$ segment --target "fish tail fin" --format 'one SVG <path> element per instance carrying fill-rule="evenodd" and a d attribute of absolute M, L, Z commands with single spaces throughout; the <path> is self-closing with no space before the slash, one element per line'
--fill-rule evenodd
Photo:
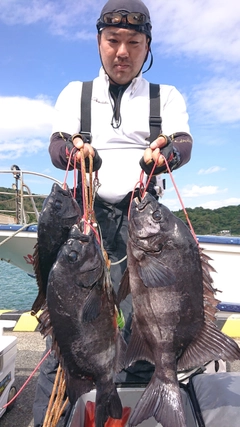
<path fill-rule="evenodd" d="M 156 421 L 160 423 L 165 427 L 186 427 L 186 422 L 181 398 L 180 389 L 176 380 L 176 383 L 172 382 L 164 383 L 154 374 L 151 380 L 134 409 L 129 420 L 129 427 L 136 426 L 145 420 L 151 417 L 154 417 Z"/>
<path fill-rule="evenodd" d="M 105 423 L 109 417 L 116 419 L 122 419 L 122 404 L 116 388 L 114 384 L 112 384 L 111 389 L 107 387 L 107 391 L 104 387 L 97 387 L 96 398 L 95 419 L 95 423 L 96 427 L 104 427 Z"/>

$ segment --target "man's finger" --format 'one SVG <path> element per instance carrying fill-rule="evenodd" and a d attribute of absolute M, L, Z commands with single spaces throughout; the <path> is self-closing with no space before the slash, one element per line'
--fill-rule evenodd
<path fill-rule="evenodd" d="M 95 153 L 93 148 L 90 144 L 86 143 L 84 145 L 84 156 L 85 158 L 89 156 L 90 154 L 93 158 L 95 155 Z"/>
<path fill-rule="evenodd" d="M 79 137 L 75 137 L 73 141 L 74 146 L 78 149 L 79 149 L 83 148 L 84 144 L 83 140 Z"/>
<path fill-rule="evenodd" d="M 160 148 L 166 145 L 166 139 L 162 136 L 160 136 L 154 140 L 150 145 L 151 149 L 154 150 L 157 148 Z"/>
<path fill-rule="evenodd" d="M 144 158 L 144 162 L 147 164 L 149 164 L 152 160 L 152 154 L 153 152 L 151 148 L 149 147 L 145 149 L 143 157 Z"/>

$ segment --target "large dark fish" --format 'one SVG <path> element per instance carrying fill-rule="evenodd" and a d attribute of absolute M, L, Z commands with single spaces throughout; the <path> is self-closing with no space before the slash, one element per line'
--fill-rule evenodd
<path fill-rule="evenodd" d="M 163 205 L 158 203 L 150 194 L 146 193 L 145 197 L 140 201 L 134 198 L 131 208 L 129 224 L 129 236 L 127 252 L 129 281 L 133 304 L 133 310 L 132 333 L 127 352 L 126 367 L 137 360 L 147 360 L 155 365 L 155 371 L 148 385 L 130 417 L 129 426 L 135 426 L 152 416 L 165 427 L 186 427 L 186 422 L 182 405 L 177 376 L 177 371 L 193 368 L 201 365 L 210 360 L 222 359 L 231 361 L 240 358 L 240 350 L 235 341 L 221 333 L 214 324 L 214 319 L 216 302 L 210 273 L 211 269 L 206 256 L 199 247 L 187 226 Z M 125 296 L 128 292 L 126 274 L 120 288 L 120 296 Z"/>
<path fill-rule="evenodd" d="M 43 324 L 40 330 L 45 336 L 52 328 L 53 345 L 66 373 L 66 382 L 67 392 L 72 406 L 82 394 L 96 387 L 96 404 L 95 417 L 96 427 L 103 427 L 109 416 L 118 419 L 122 417 L 122 406 L 114 382 L 115 371 L 121 369 L 121 352 L 122 340 L 117 324 L 117 314 L 115 306 L 116 299 L 114 295 L 109 275 L 100 245 L 97 241 L 95 234 L 92 230 L 87 234 L 83 234 L 75 224 L 70 231 L 68 240 L 59 251 L 56 261 L 50 271 L 47 290 L 47 309 L 40 315 L 40 320 Z"/>
<path fill-rule="evenodd" d="M 32 314 L 36 314 L 45 302 L 48 278 L 50 270 L 57 257 L 57 253 L 62 245 L 67 239 L 69 231 L 72 226 L 80 221 L 81 217 L 81 210 L 77 202 L 74 198 L 69 188 L 64 189 L 56 183 L 54 183 L 51 192 L 44 202 L 39 218 L 38 225 L 38 233 L 37 242 L 33 256 L 34 260 L 34 269 L 39 290 L 38 295 L 32 307 Z"/>

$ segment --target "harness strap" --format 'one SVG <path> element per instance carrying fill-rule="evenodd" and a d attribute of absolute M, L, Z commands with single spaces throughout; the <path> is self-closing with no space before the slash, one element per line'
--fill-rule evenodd
<path fill-rule="evenodd" d="M 162 131 L 162 119 L 160 115 L 160 85 L 156 84 L 150 83 L 150 115 L 149 119 L 150 131 L 150 135 L 147 141 L 151 142 L 157 138 Z M 88 142 L 91 142 L 91 101 L 92 89 L 93 81 L 87 81 L 82 84 L 81 109 L 81 134 L 87 138 Z"/>
<path fill-rule="evenodd" d="M 150 135 L 148 139 L 146 139 L 150 142 L 154 141 L 162 132 L 162 119 L 160 115 L 160 85 L 156 84 L 150 83 L 150 115 L 149 119 L 150 131 Z"/>
<path fill-rule="evenodd" d="M 82 83 L 82 90 L 80 111 L 81 115 L 80 114 L 81 120 L 81 129 L 80 133 L 86 138 L 87 142 L 91 143 L 91 137 L 92 139 L 91 130 L 91 101 L 92 91 L 93 81 L 87 81 Z"/>

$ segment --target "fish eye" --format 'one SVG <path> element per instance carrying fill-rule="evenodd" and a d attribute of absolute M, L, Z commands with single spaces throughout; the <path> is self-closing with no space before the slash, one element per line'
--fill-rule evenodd
<path fill-rule="evenodd" d="M 157 210 L 152 213 L 152 218 L 153 216 L 154 221 L 159 222 L 161 221 L 162 216 L 160 210 Z"/>
<path fill-rule="evenodd" d="M 58 200 L 56 200 L 55 205 L 56 209 L 59 210 L 62 208 L 62 202 Z"/>
<path fill-rule="evenodd" d="M 69 262 L 73 263 L 77 261 L 78 255 L 76 251 L 71 251 L 68 256 L 68 258 Z"/>

